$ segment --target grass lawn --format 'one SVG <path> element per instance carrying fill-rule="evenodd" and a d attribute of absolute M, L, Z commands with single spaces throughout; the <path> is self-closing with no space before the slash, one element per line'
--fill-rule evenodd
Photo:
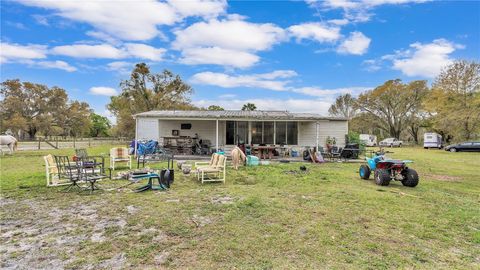
<path fill-rule="evenodd" d="M 228 168 L 226 184 L 198 184 L 193 176 L 188 178 L 177 172 L 175 182 L 169 191 L 152 191 L 134 194 L 130 189 L 100 192 L 89 196 L 74 193 L 61 193 L 59 188 L 46 188 L 42 155 L 45 151 L 18 152 L 1 158 L 1 222 L 0 247 L 2 268 L 91 269 L 157 268 L 204 269 L 316 269 L 320 268 L 385 269 L 399 268 L 456 269 L 479 269 L 480 262 L 480 153 L 456 153 L 418 148 L 393 149 L 392 158 L 415 160 L 412 166 L 420 174 L 420 184 L 415 188 L 404 188 L 400 182 L 393 182 L 387 187 L 376 186 L 372 181 L 359 180 L 358 173 L 359 164 L 332 163 L 319 165 L 307 164 L 308 173 L 294 173 L 301 164 L 295 163 L 242 168 L 238 171 Z M 107 153 L 110 146 L 89 148 L 91 154 Z M 103 181 L 101 186 L 111 187 L 123 185 L 125 181 Z M 73 155 L 72 149 L 49 151 L 53 154 L 63 153 Z"/>

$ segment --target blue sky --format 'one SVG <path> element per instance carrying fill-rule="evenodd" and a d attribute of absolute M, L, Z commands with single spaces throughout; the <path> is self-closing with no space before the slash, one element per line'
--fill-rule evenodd
<path fill-rule="evenodd" d="M 273 109 L 326 114 L 329 106 L 335 97 L 343 93 L 357 94 L 391 79 L 399 78 L 404 80 L 427 79 L 430 83 L 442 68 L 456 59 L 480 60 L 480 3 L 476 1 L 376 0 L 300 1 L 239 1 L 229 2 L 214 0 L 168 1 L 40 1 L 1 1 L 1 80 L 18 79 L 65 88 L 72 99 L 87 101 L 98 114 L 109 115 L 105 107 L 112 94 L 118 93 L 120 80 L 127 79 L 134 63 L 147 62 L 155 72 L 166 68 L 181 75 L 195 90 L 191 100 L 199 106 L 220 105 L 228 109 L 240 109 L 242 104 L 253 101 L 260 109 Z"/>

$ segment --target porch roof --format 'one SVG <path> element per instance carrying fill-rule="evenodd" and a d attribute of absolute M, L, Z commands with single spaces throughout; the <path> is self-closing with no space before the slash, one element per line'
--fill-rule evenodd
<path fill-rule="evenodd" d="M 141 118 L 145 117 L 160 118 L 185 119 L 210 119 L 215 120 L 242 119 L 249 120 L 247 119 L 260 120 L 320 120 L 343 121 L 347 121 L 348 119 L 340 117 L 327 117 L 312 113 L 293 113 L 286 111 L 265 111 L 259 110 L 253 111 L 231 110 L 218 111 L 198 110 L 183 111 L 179 110 L 153 110 L 151 111 L 145 112 L 134 115 L 134 118 Z"/>

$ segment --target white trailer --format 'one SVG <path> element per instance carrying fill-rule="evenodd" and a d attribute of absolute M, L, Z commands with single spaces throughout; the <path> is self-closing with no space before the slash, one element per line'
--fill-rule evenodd
<path fill-rule="evenodd" d="M 440 149 L 443 148 L 443 142 L 442 137 L 440 134 L 434 133 L 425 133 L 424 136 L 424 147 L 425 149 L 432 148 L 436 148 Z"/>
<path fill-rule="evenodd" d="M 365 145 L 370 147 L 378 145 L 377 144 L 377 137 L 375 135 L 365 134 L 360 134 L 359 137 L 360 141 L 362 141 Z"/>

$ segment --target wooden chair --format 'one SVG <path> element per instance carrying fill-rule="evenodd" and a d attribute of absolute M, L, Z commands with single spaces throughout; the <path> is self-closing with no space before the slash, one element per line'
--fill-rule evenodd
<path fill-rule="evenodd" d="M 196 170 L 198 170 L 197 177 L 198 180 L 201 180 L 202 184 L 205 182 L 221 182 L 225 183 L 226 179 L 226 164 L 227 158 L 226 156 L 217 154 L 217 158 L 213 159 L 214 163 L 210 166 L 201 167 Z"/>
<path fill-rule="evenodd" d="M 130 170 L 132 166 L 132 159 L 128 149 L 124 147 L 116 147 L 118 148 L 114 148 L 110 149 L 110 168 L 115 171 L 115 163 L 122 162 L 126 162 Z"/>

